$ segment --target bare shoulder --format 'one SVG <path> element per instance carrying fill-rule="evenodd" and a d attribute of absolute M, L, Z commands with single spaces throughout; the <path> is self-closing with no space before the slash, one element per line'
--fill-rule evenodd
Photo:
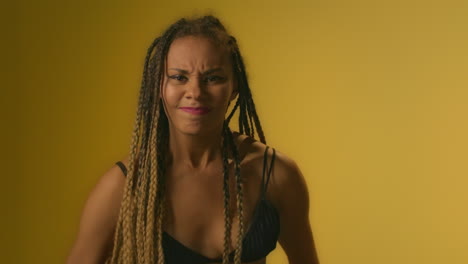
<path fill-rule="evenodd" d="M 268 183 L 267 192 L 267 196 L 274 204 L 281 214 L 284 208 L 291 208 L 290 199 L 292 196 L 300 193 L 304 196 L 308 196 L 306 184 L 305 180 L 299 167 L 295 161 L 286 154 L 274 147 L 270 146 L 266 151 L 266 156 L 268 168 L 271 169 L 270 179 Z M 265 151 L 266 147 L 259 147 L 261 151 L 261 160 L 264 161 Z M 303 197 L 307 199 L 309 198 Z"/>
<path fill-rule="evenodd" d="M 267 163 L 266 174 L 271 169 L 270 179 L 267 186 L 266 199 L 270 201 L 278 211 L 281 225 L 280 231 L 279 242 L 287 255 L 289 263 L 304 263 L 319 264 L 318 259 L 309 218 L 309 193 L 306 181 L 297 163 L 289 156 L 271 145 L 266 145 L 245 135 L 239 135 L 237 139 L 245 155 L 243 160 L 244 164 L 248 169 L 245 171 L 250 175 L 255 176 L 257 180 L 262 177 L 265 155 Z"/>
<path fill-rule="evenodd" d="M 113 245 L 113 237 L 123 196 L 125 181 L 125 177 L 121 169 L 114 163 L 100 176 L 95 185 L 88 195 L 81 214 L 78 232 L 75 240 L 67 259 L 67 264 L 78 263 L 101 263 Z M 124 157 L 121 161 L 128 167 L 128 157 Z"/>
<path fill-rule="evenodd" d="M 279 241 L 287 256 L 289 263 L 309 263 L 318 264 L 319 262 L 309 218 L 309 193 L 306 181 L 297 163 L 291 158 L 284 153 L 271 146 L 267 146 L 261 142 L 256 141 L 252 144 L 251 149 L 252 160 L 256 168 L 263 168 L 263 162 L 266 149 L 266 155 L 268 167 L 272 164 L 271 169 L 270 180 L 268 183 L 266 195 L 268 200 L 272 202 L 279 214 L 281 226 L 280 231 Z"/>
<path fill-rule="evenodd" d="M 297 163 L 286 154 L 279 150 L 275 147 L 250 138 L 246 135 L 239 134 L 237 138 L 239 143 L 240 149 L 244 148 L 244 152 L 245 156 L 243 160 L 245 165 L 255 171 L 255 175 L 259 175 L 261 177 L 264 164 L 265 153 L 266 155 L 268 169 L 272 163 L 271 174 L 267 190 L 267 197 L 281 212 L 283 208 L 290 207 L 290 199 L 284 199 L 287 197 L 291 197 L 291 195 L 301 195 L 303 202 L 307 203 L 308 196 L 307 185 L 304 177 Z"/>

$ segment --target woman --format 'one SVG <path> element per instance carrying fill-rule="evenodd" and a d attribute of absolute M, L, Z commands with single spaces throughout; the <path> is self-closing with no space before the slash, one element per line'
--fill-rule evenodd
<path fill-rule="evenodd" d="M 267 146 L 248 84 L 244 65 L 235 38 L 229 35 L 219 20 L 211 15 L 196 19 L 181 19 L 172 25 L 153 42 L 147 53 L 131 150 L 130 154 L 104 174 L 90 195 L 83 211 L 78 237 L 66 263 L 182 263 L 193 264 L 216 263 L 266 263 L 266 257 L 275 247 L 278 240 L 286 253 L 290 263 L 318 263 L 308 216 L 309 200 L 305 181 L 296 163 L 280 152 Z M 229 122 L 236 109 L 240 107 L 239 122 L 240 133 L 230 131 Z M 230 103 L 237 98 L 235 105 L 229 116 L 225 118 Z M 261 141 L 254 139 L 255 129 Z"/>

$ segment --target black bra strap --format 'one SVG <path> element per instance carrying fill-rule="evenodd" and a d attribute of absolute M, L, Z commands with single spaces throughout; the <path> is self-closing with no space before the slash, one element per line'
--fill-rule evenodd
<path fill-rule="evenodd" d="M 114 164 L 116 164 L 120 167 L 126 177 L 127 173 L 127 169 L 124 164 L 120 161 L 119 161 Z"/>
<path fill-rule="evenodd" d="M 270 179 L 271 173 L 272 171 L 275 158 L 275 150 L 276 149 L 272 148 L 273 152 L 272 156 L 272 160 L 270 164 L 269 170 L 268 171 L 268 175 L 266 185 L 267 186 Z"/>
<path fill-rule="evenodd" d="M 269 146 L 267 146 L 265 150 L 264 157 L 264 162 L 263 167 L 262 178 L 261 195 L 262 199 L 264 198 L 270 177 L 274 162 L 275 158 L 275 149 L 273 148 L 272 160 L 270 164 L 266 178 L 266 182 L 265 179 L 265 171 L 267 167 L 267 160 L 268 154 L 267 156 Z"/>

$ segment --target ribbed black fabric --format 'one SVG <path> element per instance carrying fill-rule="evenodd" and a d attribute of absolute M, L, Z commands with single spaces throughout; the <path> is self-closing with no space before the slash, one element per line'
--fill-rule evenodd
<path fill-rule="evenodd" d="M 278 212 L 271 202 L 265 199 L 265 193 L 269 181 L 275 158 L 275 149 L 273 148 L 272 160 L 267 173 L 265 173 L 267 166 L 267 152 L 269 147 L 267 145 L 264 155 L 264 162 L 262 178 L 261 192 L 261 196 L 255 208 L 251 224 L 244 236 L 243 241 L 243 248 L 241 258 L 241 262 L 252 262 L 266 257 L 271 251 L 275 249 L 279 234 L 280 225 Z M 166 264 L 202 264 L 214 262 L 222 262 L 222 257 L 214 259 L 204 256 L 192 250 L 181 243 L 164 231 L 162 241 Z M 127 170 L 122 162 L 119 161 L 115 163 L 121 168 L 126 176 Z M 234 257 L 234 250 L 230 255 L 232 261 Z"/>

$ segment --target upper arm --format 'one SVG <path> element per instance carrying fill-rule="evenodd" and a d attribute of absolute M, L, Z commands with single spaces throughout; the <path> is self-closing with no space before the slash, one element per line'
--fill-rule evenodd
<path fill-rule="evenodd" d="M 277 162 L 274 167 L 275 182 L 278 197 L 277 202 L 281 225 L 279 238 L 279 242 L 286 254 L 290 264 L 304 263 L 313 264 L 319 264 L 310 223 L 309 214 L 309 196 L 306 182 L 299 168 L 295 162 L 283 154 L 277 152 Z"/>
<path fill-rule="evenodd" d="M 76 239 L 67 259 L 67 264 L 82 263 L 103 263 L 105 257 L 107 252 L 112 249 L 113 243 L 113 237 L 118 218 L 121 203 L 123 196 L 123 191 L 125 183 L 125 177 L 118 166 L 114 165 L 106 172 L 101 177 L 90 193 L 86 201 L 81 215 L 78 233 Z"/>

